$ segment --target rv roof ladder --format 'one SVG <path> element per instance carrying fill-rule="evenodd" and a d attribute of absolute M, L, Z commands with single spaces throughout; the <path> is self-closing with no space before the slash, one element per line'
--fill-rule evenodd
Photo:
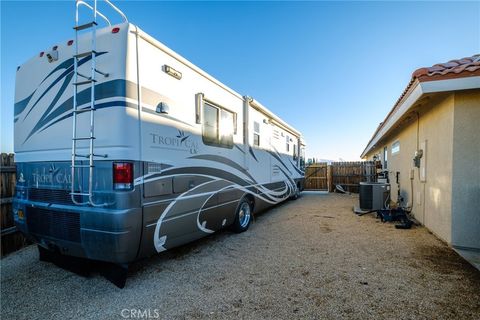
<path fill-rule="evenodd" d="M 71 165 L 71 191 L 70 193 L 72 202 L 78 205 L 83 205 L 102 206 L 106 204 L 96 204 L 93 200 L 94 158 L 98 157 L 107 158 L 107 154 L 98 154 L 94 153 L 95 130 L 95 83 L 97 82 L 96 75 L 99 74 L 108 77 L 108 73 L 100 71 L 96 67 L 96 58 L 98 54 L 96 50 L 96 45 L 97 17 L 102 17 L 110 27 L 112 25 L 107 17 L 97 10 L 97 0 L 91 0 L 93 6 L 82 0 L 76 0 L 76 6 L 75 25 L 73 28 L 75 31 L 75 53 L 73 56 L 74 61 L 73 100 L 73 112 Z M 89 125 L 89 134 L 82 136 L 77 136 L 77 128 L 78 114 L 89 113 L 90 124 Z M 88 30 L 91 34 L 91 50 L 84 52 L 79 52 L 78 40 L 79 36 L 79 31 Z M 83 168 L 88 169 L 88 192 L 76 191 L 76 186 L 77 176 Z M 90 101 L 88 107 L 79 108 L 78 101 L 79 86 L 90 86 Z M 90 9 L 92 13 L 92 21 L 84 24 L 79 24 L 79 10 L 80 6 L 84 6 Z M 77 141 L 89 141 L 89 150 L 87 154 L 81 154 L 77 153 Z M 81 74 L 78 71 L 80 61 L 83 63 L 90 61 L 90 75 Z M 128 22 L 126 16 L 108 0 L 103 1 L 120 14 L 124 22 Z M 77 158 L 81 158 L 88 159 L 88 165 L 82 164 L 78 164 Z M 82 196 L 88 199 L 78 202 L 76 196 Z M 84 78 L 79 81 L 79 77 Z"/>

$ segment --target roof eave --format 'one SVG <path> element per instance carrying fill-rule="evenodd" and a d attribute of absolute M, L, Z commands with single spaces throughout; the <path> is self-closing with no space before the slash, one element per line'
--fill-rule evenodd
<path fill-rule="evenodd" d="M 480 89 L 480 76 L 475 76 L 473 77 L 463 77 L 443 80 L 425 81 L 421 81 L 415 80 L 410 89 L 402 99 L 389 113 L 380 127 L 376 131 L 365 148 L 361 155 L 362 160 L 375 147 L 376 143 L 384 137 L 397 123 L 406 113 L 410 111 L 415 104 L 424 94 L 473 89 Z"/>

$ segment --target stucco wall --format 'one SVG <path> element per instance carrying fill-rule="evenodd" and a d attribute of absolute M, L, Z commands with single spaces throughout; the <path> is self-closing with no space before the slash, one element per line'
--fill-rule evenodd
<path fill-rule="evenodd" d="M 449 243 L 451 243 L 451 223 L 452 213 L 451 209 L 452 187 L 452 175 L 453 161 L 452 157 L 453 145 L 453 120 L 454 96 L 452 93 L 450 96 L 437 104 L 428 112 L 420 118 L 420 141 L 427 141 L 425 154 L 426 158 L 426 182 L 424 183 L 425 213 L 424 223 L 430 230 Z"/>
<path fill-rule="evenodd" d="M 419 109 L 420 115 L 418 125 L 414 115 L 414 121 L 398 129 L 373 151 L 367 154 L 367 158 L 371 159 L 375 154 L 382 154 L 384 146 L 388 146 L 388 168 L 390 180 L 392 187 L 392 200 L 397 201 L 397 189 L 395 181 L 395 172 L 400 171 L 400 193 L 405 199 L 405 204 L 411 205 L 413 196 L 413 206 L 412 215 L 438 236 L 451 244 L 452 172 L 452 163 L 454 111 L 454 95 L 452 94 L 439 99 L 433 99 Z M 414 168 L 413 163 L 414 154 L 417 147 L 417 124 L 418 126 L 418 143 L 426 142 L 426 149 L 422 161 L 425 161 L 426 171 L 426 182 L 420 182 L 420 173 L 418 168 Z M 396 155 L 391 153 L 392 144 L 400 140 L 400 150 Z M 410 181 L 410 172 L 413 168 L 414 174 L 414 180 Z"/>
<path fill-rule="evenodd" d="M 473 248 L 480 249 L 480 90 L 469 90 L 455 93 L 454 127 L 453 144 L 453 181 L 452 208 L 453 212 L 452 219 L 452 245 L 462 247 Z"/>

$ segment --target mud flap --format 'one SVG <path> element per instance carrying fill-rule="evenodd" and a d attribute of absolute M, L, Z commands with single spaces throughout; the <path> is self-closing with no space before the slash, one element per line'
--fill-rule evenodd
<path fill-rule="evenodd" d="M 128 265 L 124 264 L 120 265 L 106 262 L 91 260 L 83 258 L 69 256 L 63 255 L 58 252 L 46 249 L 41 246 L 37 246 L 39 251 L 39 261 L 50 262 L 63 269 L 84 277 L 89 277 L 94 272 L 98 272 L 109 281 L 119 288 L 124 288 L 125 286 L 128 273 Z"/>
<path fill-rule="evenodd" d="M 126 281 L 128 274 L 128 265 L 108 264 L 108 267 L 105 262 L 105 264 L 103 264 L 103 268 L 100 269 L 100 274 L 119 288 L 122 289 L 125 287 Z"/>

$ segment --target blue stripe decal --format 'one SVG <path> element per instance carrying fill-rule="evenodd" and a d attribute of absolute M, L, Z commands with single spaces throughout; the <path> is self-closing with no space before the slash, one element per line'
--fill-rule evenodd
<path fill-rule="evenodd" d="M 255 155 L 251 146 L 249 146 L 249 151 L 253 158 L 258 162 L 258 160 Z"/>
<path fill-rule="evenodd" d="M 63 62 L 59 65 L 53 70 L 43 79 L 39 85 L 41 85 L 48 78 L 54 73 L 62 69 L 70 69 L 73 64 L 73 58 L 70 58 Z M 36 92 L 38 88 L 33 91 L 25 105 L 23 105 L 23 103 L 26 99 L 14 104 L 14 116 L 16 117 L 23 112 L 31 98 Z M 41 96 L 35 103 L 27 114 L 27 116 L 39 101 L 51 88 L 52 87 L 66 75 L 65 72 L 57 78 Z"/>
<path fill-rule="evenodd" d="M 31 94 L 31 95 L 23 100 L 19 101 L 20 102 L 15 103 L 14 108 L 14 114 L 16 118 L 17 116 L 17 115 L 24 111 L 34 94 L 36 90 Z"/>
<path fill-rule="evenodd" d="M 73 66 L 74 60 L 75 59 L 71 58 L 66 60 L 60 64 L 53 70 L 42 80 L 40 84 L 41 84 L 48 78 L 53 74 L 59 70 L 63 69 L 67 69 Z"/>
<path fill-rule="evenodd" d="M 192 156 L 189 158 L 194 159 L 198 159 L 212 161 L 221 163 L 231 167 L 241 172 L 250 178 L 253 183 L 257 183 L 257 182 L 250 174 L 250 173 L 241 166 L 235 162 L 228 158 L 216 155 L 195 155 L 197 156 Z"/>
<path fill-rule="evenodd" d="M 61 80 L 68 75 L 73 72 L 74 67 L 73 66 L 73 61 L 74 63 L 73 57 L 63 62 L 52 71 L 42 80 L 41 84 L 54 73 L 59 70 L 66 69 L 58 78 L 53 81 L 50 85 L 42 94 L 33 105 L 30 109 L 25 117 L 26 118 L 36 106 L 41 99 Z M 91 60 L 91 56 L 87 56 L 78 62 L 78 66 L 82 65 L 90 60 Z M 20 105 L 17 109 L 17 104 L 15 104 L 15 116 L 19 115 L 25 108 L 25 107 L 20 111 Z M 100 52 L 96 55 L 99 56 L 104 54 L 108 52 Z M 33 95 L 37 90 L 37 89 L 30 95 L 34 96 Z"/>
<path fill-rule="evenodd" d="M 100 109 L 114 107 L 126 107 L 130 108 L 137 109 L 137 105 L 135 104 L 124 101 L 113 101 L 109 102 L 103 103 L 96 105 L 96 109 Z M 72 117 L 73 113 L 71 112 L 63 116 L 47 126 L 41 129 L 39 132 L 41 132 L 47 129 L 57 123 L 61 121 L 69 118 Z M 90 106 L 88 106 L 84 108 L 88 108 Z"/>
<path fill-rule="evenodd" d="M 47 109 L 31 131 L 25 140 L 26 142 L 44 123 L 46 117 L 47 119 L 49 113 L 58 101 L 63 94 L 67 88 L 69 83 L 73 76 L 73 73 L 71 73 L 66 76 L 64 81 L 61 87 Z"/>
<path fill-rule="evenodd" d="M 48 115 L 58 101 L 65 91 L 70 82 L 71 78 L 72 80 L 73 75 L 71 72 L 65 79 L 60 89 L 45 112 L 44 113 L 41 118 L 37 123 L 32 132 L 38 129 L 38 127 Z M 31 132 L 27 138 L 28 140 L 29 136 L 30 138 Z"/>
<path fill-rule="evenodd" d="M 235 147 L 244 154 L 245 154 L 244 150 L 236 144 L 234 144 Z"/>
<path fill-rule="evenodd" d="M 300 169 L 298 169 L 296 165 L 293 161 L 289 159 L 290 161 L 290 162 L 295 170 L 295 171 L 301 175 L 304 175 L 304 171 L 303 173 Z"/>
<path fill-rule="evenodd" d="M 126 97 L 128 92 L 133 92 L 130 90 L 136 90 L 136 85 L 131 82 L 119 79 L 101 83 L 95 86 L 95 101 L 113 97 Z M 57 117 L 73 109 L 73 97 L 70 97 L 54 110 L 50 114 L 48 109 L 32 130 L 23 143 L 25 143 L 30 137 L 36 133 L 46 125 Z M 90 102 L 91 88 L 87 88 L 77 94 L 77 105 L 80 106 Z"/>
<path fill-rule="evenodd" d="M 276 158 L 283 167 L 291 174 L 291 172 L 287 166 L 282 160 L 280 156 L 273 152 L 269 150 L 265 150 L 269 153 L 275 158 Z"/>
<path fill-rule="evenodd" d="M 292 184 L 294 186 L 296 185 L 294 180 L 290 177 L 291 173 L 289 170 L 290 174 L 288 174 L 280 167 L 278 167 L 278 168 Z"/>

